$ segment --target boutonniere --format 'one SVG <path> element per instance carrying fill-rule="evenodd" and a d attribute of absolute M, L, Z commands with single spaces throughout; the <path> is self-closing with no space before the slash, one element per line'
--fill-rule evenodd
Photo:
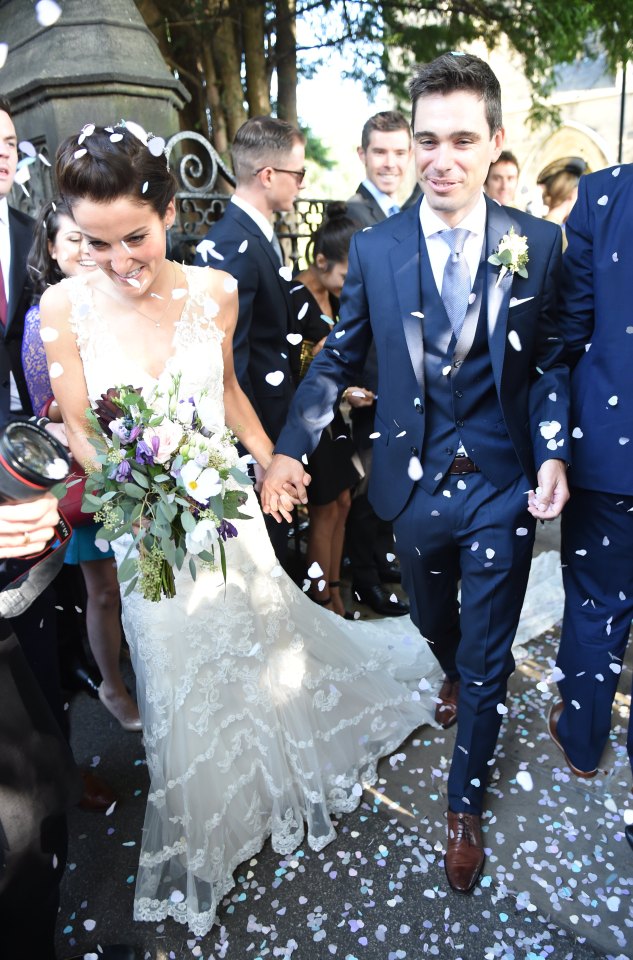
<path fill-rule="evenodd" d="M 508 271 L 512 274 L 518 273 L 522 278 L 528 278 L 526 267 L 529 261 L 527 237 L 516 233 L 513 226 L 510 231 L 502 237 L 496 251 L 488 258 L 488 262 L 501 268 L 496 283 L 497 287 Z"/>

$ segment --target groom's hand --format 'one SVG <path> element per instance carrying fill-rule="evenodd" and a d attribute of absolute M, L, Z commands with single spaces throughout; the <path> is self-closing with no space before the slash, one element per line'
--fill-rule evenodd
<path fill-rule="evenodd" d="M 565 463 L 558 459 L 548 459 L 542 464 L 537 477 L 539 486 L 536 491 L 529 491 L 528 498 L 528 510 L 532 516 L 542 520 L 550 520 L 556 518 L 561 512 L 570 495 L 567 480 Z"/>
<path fill-rule="evenodd" d="M 282 454 L 275 454 L 264 475 L 261 491 L 261 501 L 263 512 L 272 516 L 280 523 L 283 518 L 290 522 L 293 505 L 300 503 L 307 503 L 307 487 L 311 479 L 305 471 L 301 461 Z"/>

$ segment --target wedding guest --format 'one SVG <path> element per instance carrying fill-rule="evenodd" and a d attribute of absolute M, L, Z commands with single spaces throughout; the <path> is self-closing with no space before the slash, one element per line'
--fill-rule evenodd
<path fill-rule="evenodd" d="M 30 293 L 26 265 L 27 256 L 32 242 L 34 222 L 31 217 L 8 205 L 8 201 L 14 182 L 18 161 L 17 136 L 12 117 L 10 102 L 5 98 L 0 96 L 0 166 L 4 171 L 0 179 L 0 427 L 12 418 L 23 413 L 29 415 L 33 413 L 20 360 L 20 352 L 24 317 L 30 302 Z"/>
<path fill-rule="evenodd" d="M 554 704 L 549 715 L 549 731 L 575 776 L 590 779 L 597 774 L 610 731 L 612 707 L 627 646 L 633 612 L 633 435 L 631 427 L 631 359 L 633 344 L 630 309 L 633 286 L 630 259 L 633 248 L 629 223 L 633 209 L 633 165 L 625 164 L 581 177 L 577 201 L 567 223 L 568 246 L 564 256 L 560 303 L 562 331 L 571 368 L 571 413 L 572 441 L 570 479 L 571 499 L 562 516 L 562 565 L 565 605 L 557 664 L 562 674 L 558 684 L 562 700 Z M 628 759 L 633 769 L 633 725 L 629 719 L 627 743 Z"/>
<path fill-rule="evenodd" d="M 231 149 L 237 187 L 221 219 L 212 225 L 199 249 L 194 263 L 226 271 L 236 278 L 238 285 L 239 313 L 234 345 L 235 368 L 238 382 L 250 400 L 268 435 L 274 441 L 282 428 L 294 390 L 298 369 L 298 349 L 291 340 L 296 331 L 295 317 L 290 296 L 290 269 L 285 267 L 281 247 L 273 227 L 274 213 L 291 211 L 301 189 L 305 175 L 305 141 L 302 133 L 284 120 L 263 116 L 249 119 L 236 133 Z M 287 564 L 288 528 L 286 523 L 278 525 L 267 518 L 267 528 L 281 565 Z"/>
<path fill-rule="evenodd" d="M 59 888 L 67 858 L 67 812 L 80 794 L 80 784 L 68 744 L 31 671 L 20 642 L 30 613 L 28 608 L 20 615 L 7 620 L 0 616 L 0 842 L 0 943 L 3 957 L 56 960 L 55 931 L 59 908 Z M 55 498 L 49 495 L 28 502 L 0 504 L 0 589 L 6 588 L 17 576 L 32 575 L 28 568 L 55 537 L 58 516 Z M 133 948 L 126 945 L 99 945 L 101 960 L 136 960 Z M 43 592 L 46 615 L 39 627 L 50 647 L 55 646 L 53 604 L 46 602 Z M 38 587 L 45 587 L 46 576 L 40 569 Z"/>
<path fill-rule="evenodd" d="M 126 731 L 140 731 L 141 724 L 137 706 L 127 690 L 120 669 L 121 636 L 119 590 L 113 553 L 109 548 L 102 550 L 95 543 L 97 529 L 90 515 L 82 514 L 76 505 L 83 489 L 83 481 L 68 491 L 74 505 L 71 520 L 74 530 L 65 558 L 65 564 L 80 567 L 86 590 L 86 627 L 89 644 L 102 678 L 98 693 L 100 701 Z M 37 302 L 28 310 L 24 322 L 22 357 L 27 387 L 35 410 L 59 425 L 57 436 L 67 445 L 61 414 L 53 397 L 40 326 L 39 299 L 49 286 L 58 282 L 65 276 L 81 276 L 95 270 L 96 264 L 89 254 L 88 245 L 74 221 L 68 206 L 59 198 L 44 204 L 36 224 L 34 241 L 28 260 L 34 298 Z M 80 598 L 67 596 L 73 585 L 67 578 L 62 599 L 65 606 L 72 605 Z M 76 465 L 78 475 L 82 474 L 80 467 Z"/>
<path fill-rule="evenodd" d="M 359 480 L 359 473 L 354 463 L 354 447 L 344 418 L 337 409 L 332 421 L 324 430 L 318 445 L 308 460 L 307 470 L 311 477 L 308 496 L 309 526 L 306 553 L 306 565 L 311 585 L 309 594 L 314 601 L 345 617 L 346 613 L 340 592 L 341 582 L 341 565 L 346 521 L 351 503 L 351 487 Z M 331 203 L 327 208 L 325 219 L 312 236 L 306 254 L 310 266 L 295 276 L 291 294 L 297 318 L 297 325 L 303 336 L 300 376 L 304 376 L 314 356 L 318 354 L 328 333 L 335 327 L 338 320 L 339 299 L 347 271 L 349 244 L 359 225 L 348 216 L 346 204 Z M 347 392 L 350 404 L 373 403 L 360 387 Z"/>
<path fill-rule="evenodd" d="M 511 652 L 529 572 L 536 519 L 556 518 L 568 497 L 566 480 L 568 372 L 562 361 L 556 303 L 561 255 L 560 232 L 552 225 L 491 201 L 482 194 L 485 177 L 503 147 L 500 84 L 488 65 L 474 55 L 449 53 L 422 67 L 411 82 L 415 163 L 424 199 L 417 206 L 353 237 L 340 311 L 341 337 L 331 334 L 299 387 L 262 488 L 263 510 L 274 510 L 291 483 L 305 502 L 302 457 L 314 450 L 323 421 L 362 365 L 373 337 L 376 347 L 379 377 L 370 496 L 378 515 L 392 521 L 413 618 L 445 672 L 435 719 L 446 727 L 457 718 L 457 733 L 448 781 L 448 841 L 445 866 L 449 884 L 460 893 L 472 891 L 484 863 L 481 821 L 487 779 L 501 723 L 508 680 L 515 664 Z M 509 246 L 510 264 L 504 268 L 496 253 Z M 461 609 L 456 600 L 461 580 Z"/>
<path fill-rule="evenodd" d="M 565 161 L 556 161 L 544 169 L 539 176 L 537 182 L 541 187 L 543 195 L 543 203 L 547 209 L 544 218 L 561 226 L 564 234 L 563 250 L 566 246 L 566 233 L 565 226 L 570 213 L 577 199 L 579 182 L 586 169 L 586 163 L 580 158 L 570 158 Z"/>
<path fill-rule="evenodd" d="M 356 599 L 383 616 L 400 616 L 409 613 L 408 605 L 382 584 L 400 582 L 401 574 L 395 555 L 392 524 L 377 516 L 367 496 L 367 491 L 371 468 L 375 407 L 373 397 L 378 388 L 376 351 L 371 347 L 361 377 L 366 397 L 373 401 L 354 406 L 351 412 L 352 434 L 362 465 L 364 477 L 355 489 L 347 523 L 346 552 L 349 559 L 353 593 Z M 371 116 L 363 127 L 358 155 L 365 168 L 365 177 L 348 203 L 348 213 L 365 228 L 380 222 L 401 211 L 397 201 L 412 155 L 410 126 L 405 117 L 397 111 L 384 111 Z"/>
<path fill-rule="evenodd" d="M 503 149 L 496 162 L 491 164 L 484 185 L 484 189 L 486 193 L 492 200 L 496 200 L 499 204 L 507 206 L 514 206 L 516 191 L 518 186 L 519 166 L 517 159 L 511 151 Z"/>

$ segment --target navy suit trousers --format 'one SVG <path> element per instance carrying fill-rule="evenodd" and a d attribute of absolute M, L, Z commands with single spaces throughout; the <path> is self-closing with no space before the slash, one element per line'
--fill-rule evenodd
<path fill-rule="evenodd" d="M 418 483 L 405 509 L 394 522 L 396 547 L 401 563 L 403 584 L 409 596 L 412 617 L 448 677 L 461 680 L 457 736 L 448 783 L 449 809 L 480 814 L 484 792 L 503 713 L 508 678 L 515 666 L 511 650 L 526 590 L 536 523 L 527 510 L 528 481 L 522 476 L 503 490 L 498 490 L 480 472 L 463 476 L 447 476 L 435 493 L 427 493 Z M 458 586 L 461 578 L 461 607 L 458 601 Z"/>
<path fill-rule="evenodd" d="M 611 714 L 633 616 L 633 511 L 633 497 L 574 488 L 562 516 L 562 550 L 565 611 L 557 664 L 565 676 L 558 685 L 565 705 L 557 729 L 566 752 L 573 764 L 582 770 L 590 771 L 598 766 L 611 729 Z M 629 720 L 627 749 L 633 769 L 633 729 Z"/>

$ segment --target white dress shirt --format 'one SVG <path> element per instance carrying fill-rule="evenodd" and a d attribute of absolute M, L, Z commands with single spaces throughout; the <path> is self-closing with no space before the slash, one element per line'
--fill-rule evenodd
<path fill-rule="evenodd" d="M 392 215 L 391 211 L 394 206 L 399 208 L 392 197 L 379 190 L 373 182 L 368 179 L 364 179 L 362 184 L 366 189 L 375 199 L 387 217 Z"/>

